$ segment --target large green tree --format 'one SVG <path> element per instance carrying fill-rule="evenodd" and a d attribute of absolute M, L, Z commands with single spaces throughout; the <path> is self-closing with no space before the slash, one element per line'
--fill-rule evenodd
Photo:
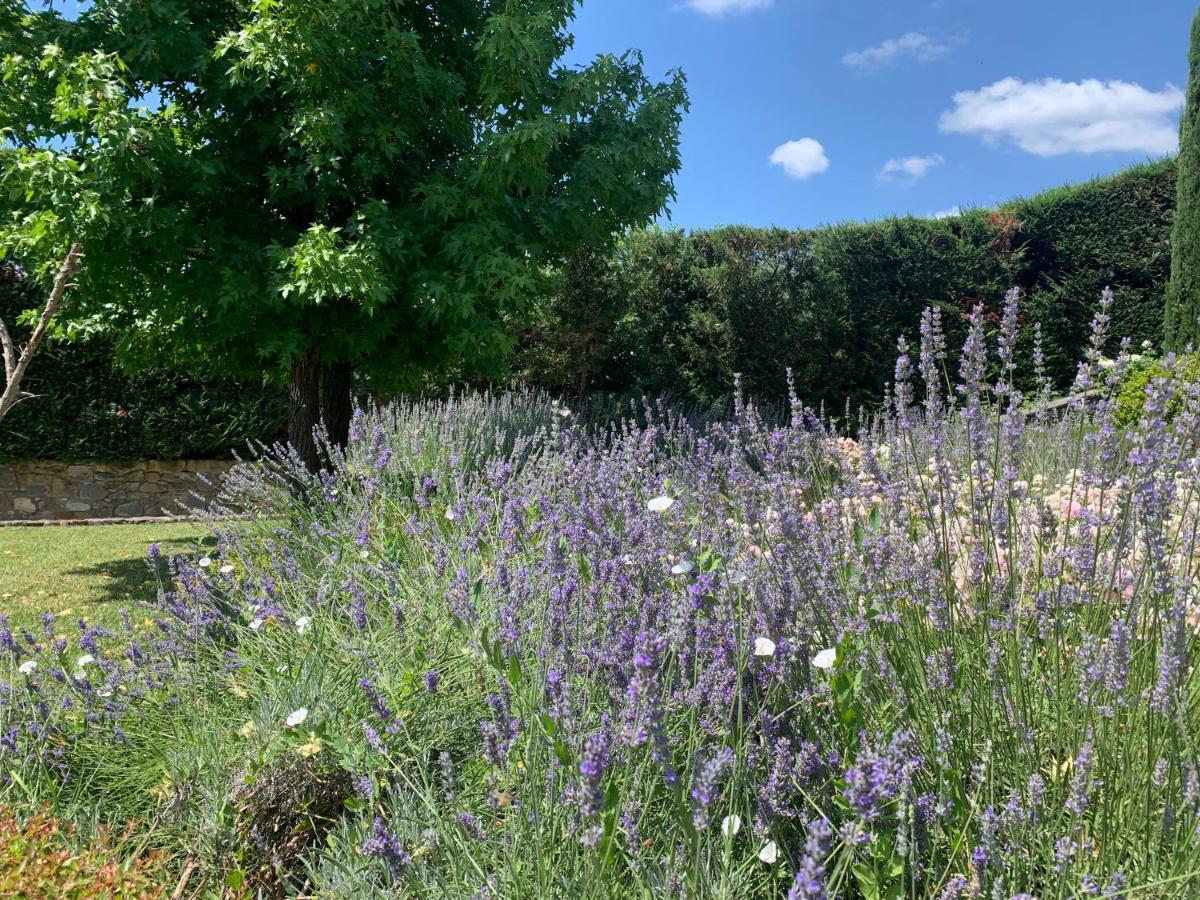
<path fill-rule="evenodd" d="M 1189 345 L 1200 346 L 1200 229 L 1200 10 L 1193 19 L 1189 57 L 1190 71 L 1182 122 L 1178 161 L 1177 202 L 1172 237 L 1171 277 L 1167 293 L 1165 324 L 1167 346 L 1180 351 Z"/>
<path fill-rule="evenodd" d="M 658 83 L 647 78 L 638 53 L 600 56 L 584 67 L 564 65 L 577 0 L 95 0 L 72 18 L 48 5 L 0 0 L 0 254 L 15 257 L 48 284 L 70 244 L 81 243 L 88 260 L 73 301 L 71 326 L 119 329 L 124 357 L 210 366 L 241 375 L 261 374 L 290 384 L 290 440 L 311 467 L 318 459 L 311 428 L 321 412 L 336 441 L 346 434 L 353 371 L 379 391 L 412 388 L 434 371 L 487 376 L 503 360 L 511 342 L 506 322 L 548 267 L 584 246 L 604 246 L 620 231 L 659 214 L 671 195 L 686 91 L 679 72 Z"/>

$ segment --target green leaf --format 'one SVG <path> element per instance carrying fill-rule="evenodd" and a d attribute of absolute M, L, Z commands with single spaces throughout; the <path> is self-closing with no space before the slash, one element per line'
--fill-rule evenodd
<path fill-rule="evenodd" d="M 561 739 L 556 739 L 554 743 L 554 749 L 559 762 L 565 767 L 571 767 L 573 762 L 571 754 L 567 747 Z"/>
<path fill-rule="evenodd" d="M 880 895 L 874 870 L 865 863 L 859 862 L 851 866 L 851 871 L 865 900 L 877 900 Z"/>

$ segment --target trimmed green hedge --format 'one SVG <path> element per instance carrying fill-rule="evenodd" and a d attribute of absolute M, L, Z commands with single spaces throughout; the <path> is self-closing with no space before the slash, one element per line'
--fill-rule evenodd
<path fill-rule="evenodd" d="M 225 458 L 246 447 L 247 440 L 281 440 L 286 432 L 286 397 L 278 391 L 216 378 L 197 378 L 163 369 L 129 373 L 114 366 L 112 345 L 108 340 L 93 337 L 70 342 L 47 341 L 34 357 L 24 382 L 25 389 L 39 396 L 18 404 L 0 425 L 0 460 L 29 459 L 103 459 L 108 460 Z M 8 271 L 0 273 L 0 314 L 19 343 L 28 335 L 28 327 L 12 328 L 18 312 L 37 306 L 37 298 Z"/>
<path fill-rule="evenodd" d="M 750 394 L 778 398 L 785 392 L 785 369 L 792 368 L 800 395 L 810 402 L 875 404 L 891 376 L 897 335 L 914 337 L 922 308 L 934 304 L 944 309 L 954 345 L 971 306 L 982 300 L 995 322 L 1004 293 L 1014 284 L 1026 290 L 1024 319 L 1043 322 L 1049 371 L 1059 386 L 1070 382 L 1101 289 L 1109 284 L 1117 294 L 1113 333 L 1160 343 L 1175 189 L 1175 166 L 1170 160 L 1134 168 L 1118 175 L 942 220 L 903 218 L 803 231 L 733 227 L 704 231 L 652 230 L 629 235 L 611 257 L 583 256 L 559 273 L 555 292 L 541 300 L 522 341 L 521 368 L 527 380 L 555 389 L 664 394 L 708 407 L 726 402 L 738 372 Z M 1032 334 L 1027 332 L 1022 354 L 1028 361 Z"/>
<path fill-rule="evenodd" d="M 1168 160 L 1004 205 L 940 220 L 907 217 L 803 231 L 733 227 L 695 232 L 652 230 L 630 234 L 612 255 L 583 254 L 557 274 L 554 292 L 537 300 L 531 315 L 520 322 L 519 375 L 535 384 L 572 393 L 657 394 L 712 408 L 726 404 L 738 372 L 748 393 L 770 399 L 783 398 L 788 367 L 804 400 L 840 410 L 845 403 L 876 404 L 892 372 L 897 335 L 915 340 L 920 311 L 928 304 L 944 309 L 952 346 L 960 343 L 966 314 L 977 301 L 984 302 L 994 323 L 1004 294 L 1014 283 L 1025 290 L 1024 319 L 1043 322 L 1049 371 L 1060 387 L 1069 384 L 1101 289 L 1111 284 L 1117 296 L 1112 334 L 1161 343 L 1175 188 L 1175 162 Z M 285 435 L 286 401 L 282 393 L 259 386 L 161 371 L 125 372 L 113 366 L 111 345 L 103 338 L 45 344 L 31 368 L 26 387 L 43 396 L 19 405 L 0 426 L 0 458 L 120 459 L 224 457 L 250 440 L 276 440 Z M 10 324 L 16 312 L 37 305 L 23 286 L 0 277 L 0 315 Z M 1028 362 L 1032 333 L 1027 329 L 1020 353 Z"/>

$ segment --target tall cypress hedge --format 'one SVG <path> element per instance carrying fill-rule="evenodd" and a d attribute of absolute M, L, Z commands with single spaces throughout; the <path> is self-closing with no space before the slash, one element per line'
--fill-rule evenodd
<path fill-rule="evenodd" d="M 803 398 L 833 406 L 877 402 L 892 372 L 897 336 L 915 337 L 921 311 L 927 305 L 942 307 L 953 341 L 960 338 L 969 309 L 981 301 L 995 323 L 1005 291 L 1015 285 L 1025 289 L 1025 322 L 1042 321 L 1050 373 L 1059 385 L 1069 384 L 1100 292 L 1107 284 L 1115 290 L 1114 333 L 1161 343 L 1175 193 L 1175 166 L 1171 160 L 1135 167 L 1114 176 L 942 220 L 907 217 L 804 231 L 731 227 L 702 231 L 652 230 L 629 235 L 613 256 L 582 259 L 560 273 L 555 293 L 542 299 L 535 319 L 523 336 L 522 368 L 529 381 L 572 392 L 580 386 L 623 394 L 667 394 L 698 405 L 719 406 L 727 400 L 738 372 L 748 393 L 783 398 L 788 367 Z M 1028 333 L 1020 352 L 1028 364 L 1031 349 Z"/>
<path fill-rule="evenodd" d="M 1193 21 L 1189 54 L 1189 75 L 1185 110 L 1182 118 L 1178 167 L 1177 215 L 1172 235 L 1172 266 L 1166 306 L 1166 332 L 1168 344 L 1179 351 L 1189 345 L 1200 346 L 1200 228 L 1200 10 Z"/>

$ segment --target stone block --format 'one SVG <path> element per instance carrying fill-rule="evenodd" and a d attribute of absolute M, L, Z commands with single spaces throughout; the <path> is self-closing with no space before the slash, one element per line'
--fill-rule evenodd
<path fill-rule="evenodd" d="M 137 500 L 132 500 L 120 504 L 115 508 L 114 513 L 117 517 L 131 517 L 143 515 L 143 504 Z"/>
<path fill-rule="evenodd" d="M 50 489 L 49 485 L 38 482 L 35 482 L 25 485 L 25 494 L 29 497 L 43 497 L 50 494 Z"/>
<path fill-rule="evenodd" d="M 106 490 L 103 486 L 94 482 L 87 482 L 80 486 L 77 493 L 79 498 L 83 500 L 92 501 L 99 500 L 105 496 Z"/>
<path fill-rule="evenodd" d="M 72 500 L 65 503 L 65 508 L 67 511 L 80 513 L 85 512 L 89 512 L 93 509 L 91 504 L 83 501 Z"/>
<path fill-rule="evenodd" d="M 16 513 L 23 514 L 32 514 L 37 511 L 37 507 L 33 500 L 26 497 L 22 497 L 18 496 L 13 499 L 13 508 Z"/>

